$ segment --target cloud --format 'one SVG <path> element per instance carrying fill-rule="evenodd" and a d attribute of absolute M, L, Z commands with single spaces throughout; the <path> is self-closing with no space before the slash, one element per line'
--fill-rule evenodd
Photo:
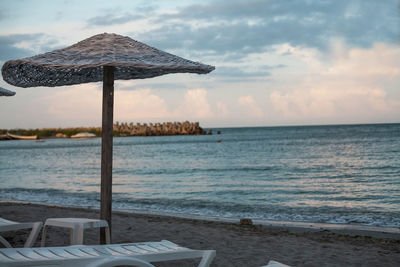
<path fill-rule="evenodd" d="M 355 48 L 351 49 L 342 49 L 343 45 L 339 42 L 335 46 L 334 58 L 329 62 L 320 64 L 309 70 L 310 72 L 319 71 L 318 73 L 309 75 L 297 84 L 290 87 L 285 90 L 274 90 L 269 93 L 269 100 L 273 107 L 275 116 L 280 116 L 286 121 L 295 122 L 299 124 L 325 121 L 327 123 L 382 122 L 397 122 L 400 117 L 400 99 L 398 93 L 394 92 L 395 84 L 400 84 L 400 47 L 381 44 L 377 44 L 373 47 L 368 49 Z"/>
<path fill-rule="evenodd" d="M 6 35 L 0 36 L 0 61 L 6 61 L 12 59 L 14 59 L 26 57 L 32 54 L 32 50 L 27 47 L 19 47 L 20 42 L 28 42 L 26 41 L 34 42 L 38 41 L 44 34 L 14 34 L 12 35 Z"/>
<path fill-rule="evenodd" d="M 0 114 L 4 114 L 11 113 L 15 115 L 11 118 L 2 118 L 3 127 L 20 127 L 24 128 L 31 127 L 59 127 L 82 126 L 100 126 L 102 114 L 102 96 L 101 83 L 90 83 L 59 88 L 45 88 L 41 87 L 29 89 L 22 89 L 17 91 L 18 99 L 15 97 L 5 99 L 0 107 Z M 165 100 L 150 89 L 146 88 L 134 90 L 115 90 L 114 95 L 114 121 L 131 122 L 160 122 L 167 121 L 202 120 L 211 118 L 215 115 L 211 111 L 211 106 L 208 102 L 207 97 L 207 91 L 203 89 L 198 89 L 188 90 L 173 102 L 169 106 Z M 218 115 L 226 115 L 226 106 L 220 104 L 217 110 L 224 113 Z M 23 100 L 22 104 L 17 100 Z"/>
<path fill-rule="evenodd" d="M 216 116 L 220 118 L 227 118 L 231 113 L 228 108 L 227 104 L 224 103 L 220 101 L 217 101 L 216 104 Z"/>
<path fill-rule="evenodd" d="M 6 99 L 1 99 L 0 110 L 0 116 L 2 127 L 7 128 L 26 128 L 59 127 L 96 126 L 101 126 L 101 121 L 102 95 L 101 84 L 97 83 L 86 84 L 53 88 L 40 87 L 32 88 L 22 88 L 14 87 L 13 90 L 17 92 L 16 96 Z M 1 116 L 6 113 L 8 116 Z"/>
<path fill-rule="evenodd" d="M 378 2 L 373 0 L 359 1 L 311 1 L 307 0 L 297 1 L 283 1 L 275 0 L 267 1 L 259 0 L 257 1 L 220 1 L 199 5 L 187 6 L 172 13 L 166 13 L 155 16 L 152 20 L 160 27 L 140 33 L 140 39 L 159 47 L 167 49 L 184 49 L 188 51 L 212 51 L 219 56 L 234 53 L 238 56 L 264 51 L 266 47 L 287 43 L 292 46 L 309 47 L 324 51 L 329 50 L 331 39 L 341 38 L 352 47 L 359 47 L 368 48 L 377 42 L 398 43 L 398 27 L 400 20 L 398 13 L 398 5 L 396 0 Z"/>
<path fill-rule="evenodd" d="M 170 112 L 166 103 L 164 99 L 155 94 L 149 89 L 141 89 L 132 91 L 121 90 L 115 91 L 115 120 L 134 122 L 135 121 L 145 121 L 162 120 L 171 116 Z"/>
<path fill-rule="evenodd" d="M 87 83 L 89 84 L 76 85 L 55 89 L 47 95 L 42 98 L 47 108 L 46 119 L 53 121 L 59 120 L 60 124 L 68 126 L 75 125 L 79 125 L 84 126 L 88 125 L 97 126 L 101 125 L 102 107 L 102 97 L 101 84 L 97 83 Z"/>
<path fill-rule="evenodd" d="M 227 82 L 232 83 L 248 81 L 249 82 L 262 82 L 271 77 L 272 76 L 271 71 L 272 71 L 286 67 L 287 66 L 283 64 L 269 65 L 262 65 L 257 64 L 251 65 L 244 65 L 234 64 L 237 66 L 219 66 L 212 72 L 207 76 L 214 78 L 219 82 Z"/>
<path fill-rule="evenodd" d="M 247 69 L 251 68 L 247 66 L 243 67 L 231 67 L 225 66 L 227 67 L 221 66 L 223 67 L 219 67 L 214 71 L 210 73 L 210 76 L 220 76 L 234 78 L 249 78 L 266 77 L 272 75 L 268 72 L 263 70 L 264 71 L 250 71 Z M 263 69 L 265 68 L 260 68 Z"/>
<path fill-rule="evenodd" d="M 213 113 L 211 111 L 211 107 L 207 99 L 207 91 L 204 89 L 191 89 L 185 93 L 183 102 L 179 106 L 174 112 L 177 116 L 190 119 L 205 119 L 213 116 Z"/>
<path fill-rule="evenodd" d="M 285 121 L 304 123 L 308 121 L 318 121 L 328 123 L 338 122 L 342 123 L 365 122 L 380 122 L 384 121 L 389 122 L 393 121 L 394 116 L 389 114 L 396 114 L 400 107 L 400 101 L 388 99 L 385 91 L 381 89 L 365 88 L 351 88 L 341 89 L 329 87 L 329 85 L 321 85 L 321 87 L 309 88 L 301 88 L 293 90 L 287 93 L 282 93 L 274 90 L 270 95 L 270 101 L 275 110 L 275 114 L 279 114 Z"/>
<path fill-rule="evenodd" d="M 258 105 L 253 97 L 249 95 L 245 96 L 241 96 L 238 100 L 238 104 L 242 107 L 244 107 L 245 112 L 247 116 L 252 117 L 260 118 L 263 117 L 264 113 L 263 111 Z"/>
<path fill-rule="evenodd" d="M 58 43 L 55 37 L 47 35 L 43 33 L 34 33 L 30 34 L 22 34 L 0 35 L 0 61 L 5 61 L 13 59 L 18 59 L 34 55 L 40 53 L 47 52 L 54 49 L 58 47 Z"/>
<path fill-rule="evenodd" d="M 8 18 L 8 16 L 4 10 L 0 10 L 0 21 L 4 20 Z"/>
<path fill-rule="evenodd" d="M 145 122 L 154 121 L 183 120 L 200 120 L 214 117 L 211 106 L 207 98 L 207 91 L 204 89 L 195 89 L 187 90 L 181 99 L 176 99 L 175 102 L 168 105 L 164 98 L 158 95 L 150 89 L 146 88 L 147 89 L 130 90 L 132 91 L 122 90 L 115 91 L 115 120 L 134 122 L 139 121 Z M 217 106 L 217 110 L 226 114 L 227 110 L 222 104 Z"/>
<path fill-rule="evenodd" d="M 334 56 L 332 60 L 332 66 L 324 73 L 330 76 L 338 76 L 353 77 L 353 79 L 372 79 L 396 77 L 400 77 L 400 48 L 396 46 L 380 43 L 375 44 L 371 49 L 362 49 L 358 48 L 352 49 L 348 49 L 340 42 L 336 42 L 333 46 Z"/>
<path fill-rule="evenodd" d="M 152 82 L 152 80 L 118 80 L 116 81 L 115 82 L 115 88 L 118 88 L 118 90 L 132 90 L 145 88 L 152 89 L 171 89 L 175 90 L 180 89 L 186 89 L 187 85 L 184 83 L 173 82 L 173 80 L 168 80 L 162 83 L 163 82 Z"/>
<path fill-rule="evenodd" d="M 140 14 L 133 14 L 129 12 L 125 12 L 124 14 L 120 15 L 115 15 L 115 14 L 110 12 L 110 13 L 103 15 L 93 17 L 87 20 L 87 23 L 88 27 L 95 26 L 107 26 L 111 25 L 122 24 L 145 18 L 145 16 Z"/>
<path fill-rule="evenodd" d="M 177 99 L 170 107 L 164 99 L 148 88 L 130 91 L 124 90 L 118 90 L 115 94 L 115 120 L 132 122 L 139 121 L 144 122 L 155 121 L 182 120 L 200 120 L 210 118 L 214 116 L 207 98 L 207 91 L 204 89 L 195 89 L 187 90 L 181 99 Z M 224 112 L 226 115 L 226 108 L 221 103 L 217 109 Z"/>
<path fill-rule="evenodd" d="M 117 1 L 112 8 L 105 9 L 101 9 L 98 15 L 91 17 L 86 20 L 86 28 L 101 26 L 121 26 L 128 23 L 137 22 L 140 20 L 152 18 L 154 16 L 156 16 L 157 7 L 152 3 L 148 2 L 136 3 L 128 3 L 124 2 L 123 6 L 119 6 Z M 137 34 L 133 34 L 134 37 Z"/>

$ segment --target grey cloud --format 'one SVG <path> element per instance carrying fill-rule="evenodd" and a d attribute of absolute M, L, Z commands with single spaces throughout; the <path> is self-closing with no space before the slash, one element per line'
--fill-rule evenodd
<path fill-rule="evenodd" d="M 0 61 L 5 61 L 13 59 L 17 59 L 32 56 L 36 54 L 47 52 L 56 49 L 61 48 L 58 41 L 54 37 L 47 35 L 44 33 L 37 33 L 35 34 L 20 34 L 6 35 L 0 36 Z M 21 41 L 32 43 L 32 49 L 22 48 L 15 47 Z"/>
<path fill-rule="evenodd" d="M 0 10 L 0 21 L 5 20 L 7 17 L 6 12 L 5 14 L 4 10 Z"/>
<path fill-rule="evenodd" d="M 87 23 L 89 27 L 92 26 L 100 26 L 109 25 L 122 24 L 140 19 L 144 18 L 144 16 L 139 14 L 134 14 L 127 12 L 125 14 L 121 15 L 108 14 L 94 17 L 88 19 Z"/>
<path fill-rule="evenodd" d="M 102 14 L 88 19 L 86 27 L 122 24 L 142 19 L 148 17 L 152 17 L 157 8 L 153 4 L 148 2 L 144 2 L 133 10 L 127 11 L 127 7 L 120 7 L 116 6 L 111 10 L 105 10 L 103 9 L 99 12 Z"/>
<path fill-rule="evenodd" d="M 271 29 L 263 25 L 246 25 L 242 24 L 234 25 L 215 25 L 194 29 L 187 25 L 178 25 L 174 24 L 164 26 L 152 31 L 138 35 L 139 39 L 156 47 L 164 49 L 182 49 L 188 51 L 213 51 L 216 56 L 233 56 L 237 60 L 245 55 L 265 51 L 265 47 L 287 42 L 285 36 L 290 31 L 293 39 L 292 45 L 305 45 L 320 46 L 324 41 L 324 36 L 314 36 L 312 32 L 299 33 L 291 24 L 282 24 L 278 27 L 272 25 Z"/>
<path fill-rule="evenodd" d="M 42 34 L 16 34 L 14 35 L 10 35 L 0 36 L 0 60 L 2 61 L 6 61 L 12 59 L 22 58 L 25 57 L 30 56 L 32 55 L 32 51 L 24 48 L 19 48 L 15 47 L 15 44 L 22 41 L 32 40 L 36 40 L 42 37 L 44 35 Z"/>
<path fill-rule="evenodd" d="M 310 16 L 319 12 L 329 12 L 336 11 L 333 9 L 341 9 L 340 5 L 332 5 L 331 1 L 288 0 L 286 1 L 274 0 L 232 1 L 227 0 L 223 1 L 216 1 L 210 4 L 194 5 L 183 8 L 178 14 L 169 14 L 164 16 L 169 17 L 178 17 L 202 19 L 228 19 L 226 20 L 249 18 L 260 18 L 264 19 L 273 18 L 284 19 L 290 17 Z"/>
<path fill-rule="evenodd" d="M 276 64 L 278 65 L 263 66 L 263 68 L 269 70 L 274 69 L 278 69 L 287 67 L 287 65 L 283 64 Z"/>
<path fill-rule="evenodd" d="M 224 66 L 226 67 L 219 67 L 208 75 L 213 76 L 221 76 L 227 78 L 227 77 L 232 78 L 259 78 L 271 76 L 271 75 L 272 74 L 267 71 L 261 70 L 263 71 L 248 71 L 248 67 L 242 67 L 244 68 L 236 67 L 228 67 Z M 269 66 L 265 66 L 261 69 L 273 69 L 277 67 Z"/>
<path fill-rule="evenodd" d="M 157 6 L 150 2 L 146 2 L 140 6 L 139 6 L 134 10 L 143 15 L 149 15 L 153 13 L 153 12 L 157 10 Z"/>
<path fill-rule="evenodd" d="M 279 55 L 285 56 L 289 56 L 293 54 L 292 51 L 288 50 L 284 52 Z"/>
<path fill-rule="evenodd" d="M 330 49 L 331 40 L 336 38 L 344 40 L 349 47 L 368 47 L 377 42 L 398 42 L 400 20 L 398 14 L 397 0 L 378 1 L 372 0 L 345 0 L 327 1 L 305 0 L 267 0 L 239 1 L 226 0 L 210 2 L 206 4 L 187 6 L 172 14 L 159 13 L 154 6 L 144 4 L 135 10 L 119 15 L 121 8 L 116 8 L 112 13 L 108 10 L 103 15 L 90 18 L 87 22 L 89 27 L 116 24 L 121 24 L 146 17 L 150 19 L 154 25 L 161 25 L 157 28 L 142 32 L 139 36 L 135 33 L 128 34 L 134 38 L 159 48 L 175 51 L 184 51 L 191 56 L 191 50 L 202 54 L 202 57 L 215 56 L 239 60 L 250 53 L 261 52 L 283 43 L 288 43 L 293 46 L 310 47 L 325 51 Z"/>
<path fill-rule="evenodd" d="M 140 35 L 140 39 L 162 49 L 173 49 L 177 50 L 213 52 L 217 55 L 222 56 L 233 54 L 239 58 L 249 53 L 263 51 L 268 47 L 283 43 L 288 43 L 294 46 L 312 47 L 324 51 L 330 48 L 330 41 L 335 38 L 343 39 L 349 46 L 368 47 L 377 42 L 398 42 L 400 21 L 398 15 L 397 0 L 380 1 L 370 0 L 363 1 L 359 0 L 318 1 L 306 0 L 287 1 L 273 0 L 267 1 L 261 0 L 259 1 L 219 1 L 208 4 L 187 6 L 174 14 L 163 14 L 153 18 L 154 22 L 162 25 L 157 29 L 148 31 Z"/>
<path fill-rule="evenodd" d="M 187 89 L 187 87 L 185 84 L 175 83 L 165 83 L 151 82 L 137 81 L 136 84 L 131 87 L 124 87 L 118 88 L 118 89 L 123 91 L 128 90 L 128 91 L 145 88 L 156 89 L 176 89 L 174 90 L 181 89 Z"/>

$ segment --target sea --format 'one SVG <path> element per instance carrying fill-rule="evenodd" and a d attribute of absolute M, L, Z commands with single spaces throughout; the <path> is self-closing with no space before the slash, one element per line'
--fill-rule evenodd
<path fill-rule="evenodd" d="M 275 127 L 213 128 L 213 135 L 183 136 L 115 137 L 113 143 L 113 209 L 168 213 L 172 215 L 212 216 L 224 218 L 245 218 L 291 222 L 303 222 L 363 225 L 382 227 L 400 227 L 400 124 L 375 124 L 371 125 L 343 125 Z M 95 208 L 99 207 L 101 148 L 101 138 L 83 140 L 61 139 L 47 139 L 43 142 L 27 141 L 0 141 L 0 201 L 19 201 Z"/>

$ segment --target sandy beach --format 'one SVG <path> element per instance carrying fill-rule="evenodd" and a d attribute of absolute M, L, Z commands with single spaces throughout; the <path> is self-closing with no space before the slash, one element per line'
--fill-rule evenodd
<path fill-rule="evenodd" d="M 113 217 L 112 243 L 118 243 L 168 240 L 190 248 L 199 249 L 213 249 L 217 251 L 217 255 L 211 266 L 263 266 L 270 260 L 275 260 L 293 266 L 398 266 L 400 259 L 400 237 L 396 234 L 388 235 L 384 238 L 378 238 L 356 233 L 324 230 L 296 231 L 290 227 L 256 226 L 240 225 L 235 223 L 217 222 L 152 215 L 140 214 L 130 214 L 123 212 L 114 212 Z M 77 217 L 98 218 L 97 210 L 87 209 L 58 207 L 33 204 L 9 203 L 0 203 L 0 215 L 4 218 L 17 221 L 43 221 L 47 218 L 54 217 Z M 68 245 L 69 239 L 69 233 L 66 229 L 56 228 L 50 228 L 47 237 L 47 245 L 57 246 Z M 2 234 L 13 246 L 22 246 L 27 234 L 23 231 L 19 231 L 17 236 L 14 231 Z M 85 232 L 85 244 L 95 244 L 99 243 L 98 230 L 90 230 Z M 155 266 L 196 266 L 196 261 L 181 261 L 158 264 Z M 38 239 L 35 246 L 39 246 Z"/>

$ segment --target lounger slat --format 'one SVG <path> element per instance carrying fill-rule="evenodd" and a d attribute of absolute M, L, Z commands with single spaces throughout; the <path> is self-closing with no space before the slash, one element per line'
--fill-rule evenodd
<path fill-rule="evenodd" d="M 37 253 L 49 259 L 62 259 L 64 258 L 52 252 L 47 248 L 33 248 L 36 252 Z"/>
<path fill-rule="evenodd" d="M 178 250 L 184 248 L 180 246 L 167 240 L 163 240 L 159 243 L 163 243 L 161 244 L 169 248 L 176 250 Z"/>
<path fill-rule="evenodd" d="M 68 259 L 74 258 L 78 258 L 78 257 L 70 253 L 63 248 L 59 247 L 54 247 L 48 250 L 50 251 L 61 257 Z"/>
<path fill-rule="evenodd" d="M 152 246 L 156 248 L 160 251 L 164 252 L 169 251 L 174 251 L 174 250 L 166 246 L 161 243 L 153 243 Z"/>
<path fill-rule="evenodd" d="M 11 259 L 5 255 L 1 252 L 0 253 L 0 262 L 9 262 L 13 260 Z"/>
<path fill-rule="evenodd" d="M 124 245 L 124 249 L 125 248 L 135 253 L 140 254 L 146 254 L 150 252 L 141 249 L 134 245 Z"/>
<path fill-rule="evenodd" d="M 107 246 L 102 250 L 104 250 L 104 254 L 115 256 L 122 256 L 125 254 L 122 254 L 111 249 L 110 250 Z M 97 250 L 100 248 L 94 248 Z"/>
<path fill-rule="evenodd" d="M 150 252 L 155 252 L 155 253 L 159 252 L 157 249 L 147 244 L 139 244 L 138 247 L 144 250 L 146 250 Z"/>
<path fill-rule="evenodd" d="M 5 250 L 7 251 L 3 252 L 5 256 L 6 256 L 11 259 L 17 261 L 25 261 L 30 259 L 24 256 L 25 255 L 20 254 L 18 250 L 14 250 L 10 249 L 11 250 Z"/>
<path fill-rule="evenodd" d="M 84 251 L 83 251 L 79 248 L 66 248 L 65 250 L 69 253 L 78 257 L 93 257 L 94 255 L 87 253 Z"/>
<path fill-rule="evenodd" d="M 39 254 L 35 251 L 30 249 L 23 249 L 19 250 L 20 254 L 28 258 L 38 260 L 46 260 L 49 258 L 42 256 L 44 255 Z"/>
<path fill-rule="evenodd" d="M 94 256 L 99 256 L 104 255 L 97 250 L 92 247 L 88 247 L 82 246 L 83 247 L 78 248 L 85 253 L 87 253 Z"/>
<path fill-rule="evenodd" d="M 126 255 L 130 255 L 134 254 L 133 252 L 127 249 L 122 246 L 111 246 L 113 247 L 108 247 L 108 248 L 113 250 L 119 253 Z"/>

